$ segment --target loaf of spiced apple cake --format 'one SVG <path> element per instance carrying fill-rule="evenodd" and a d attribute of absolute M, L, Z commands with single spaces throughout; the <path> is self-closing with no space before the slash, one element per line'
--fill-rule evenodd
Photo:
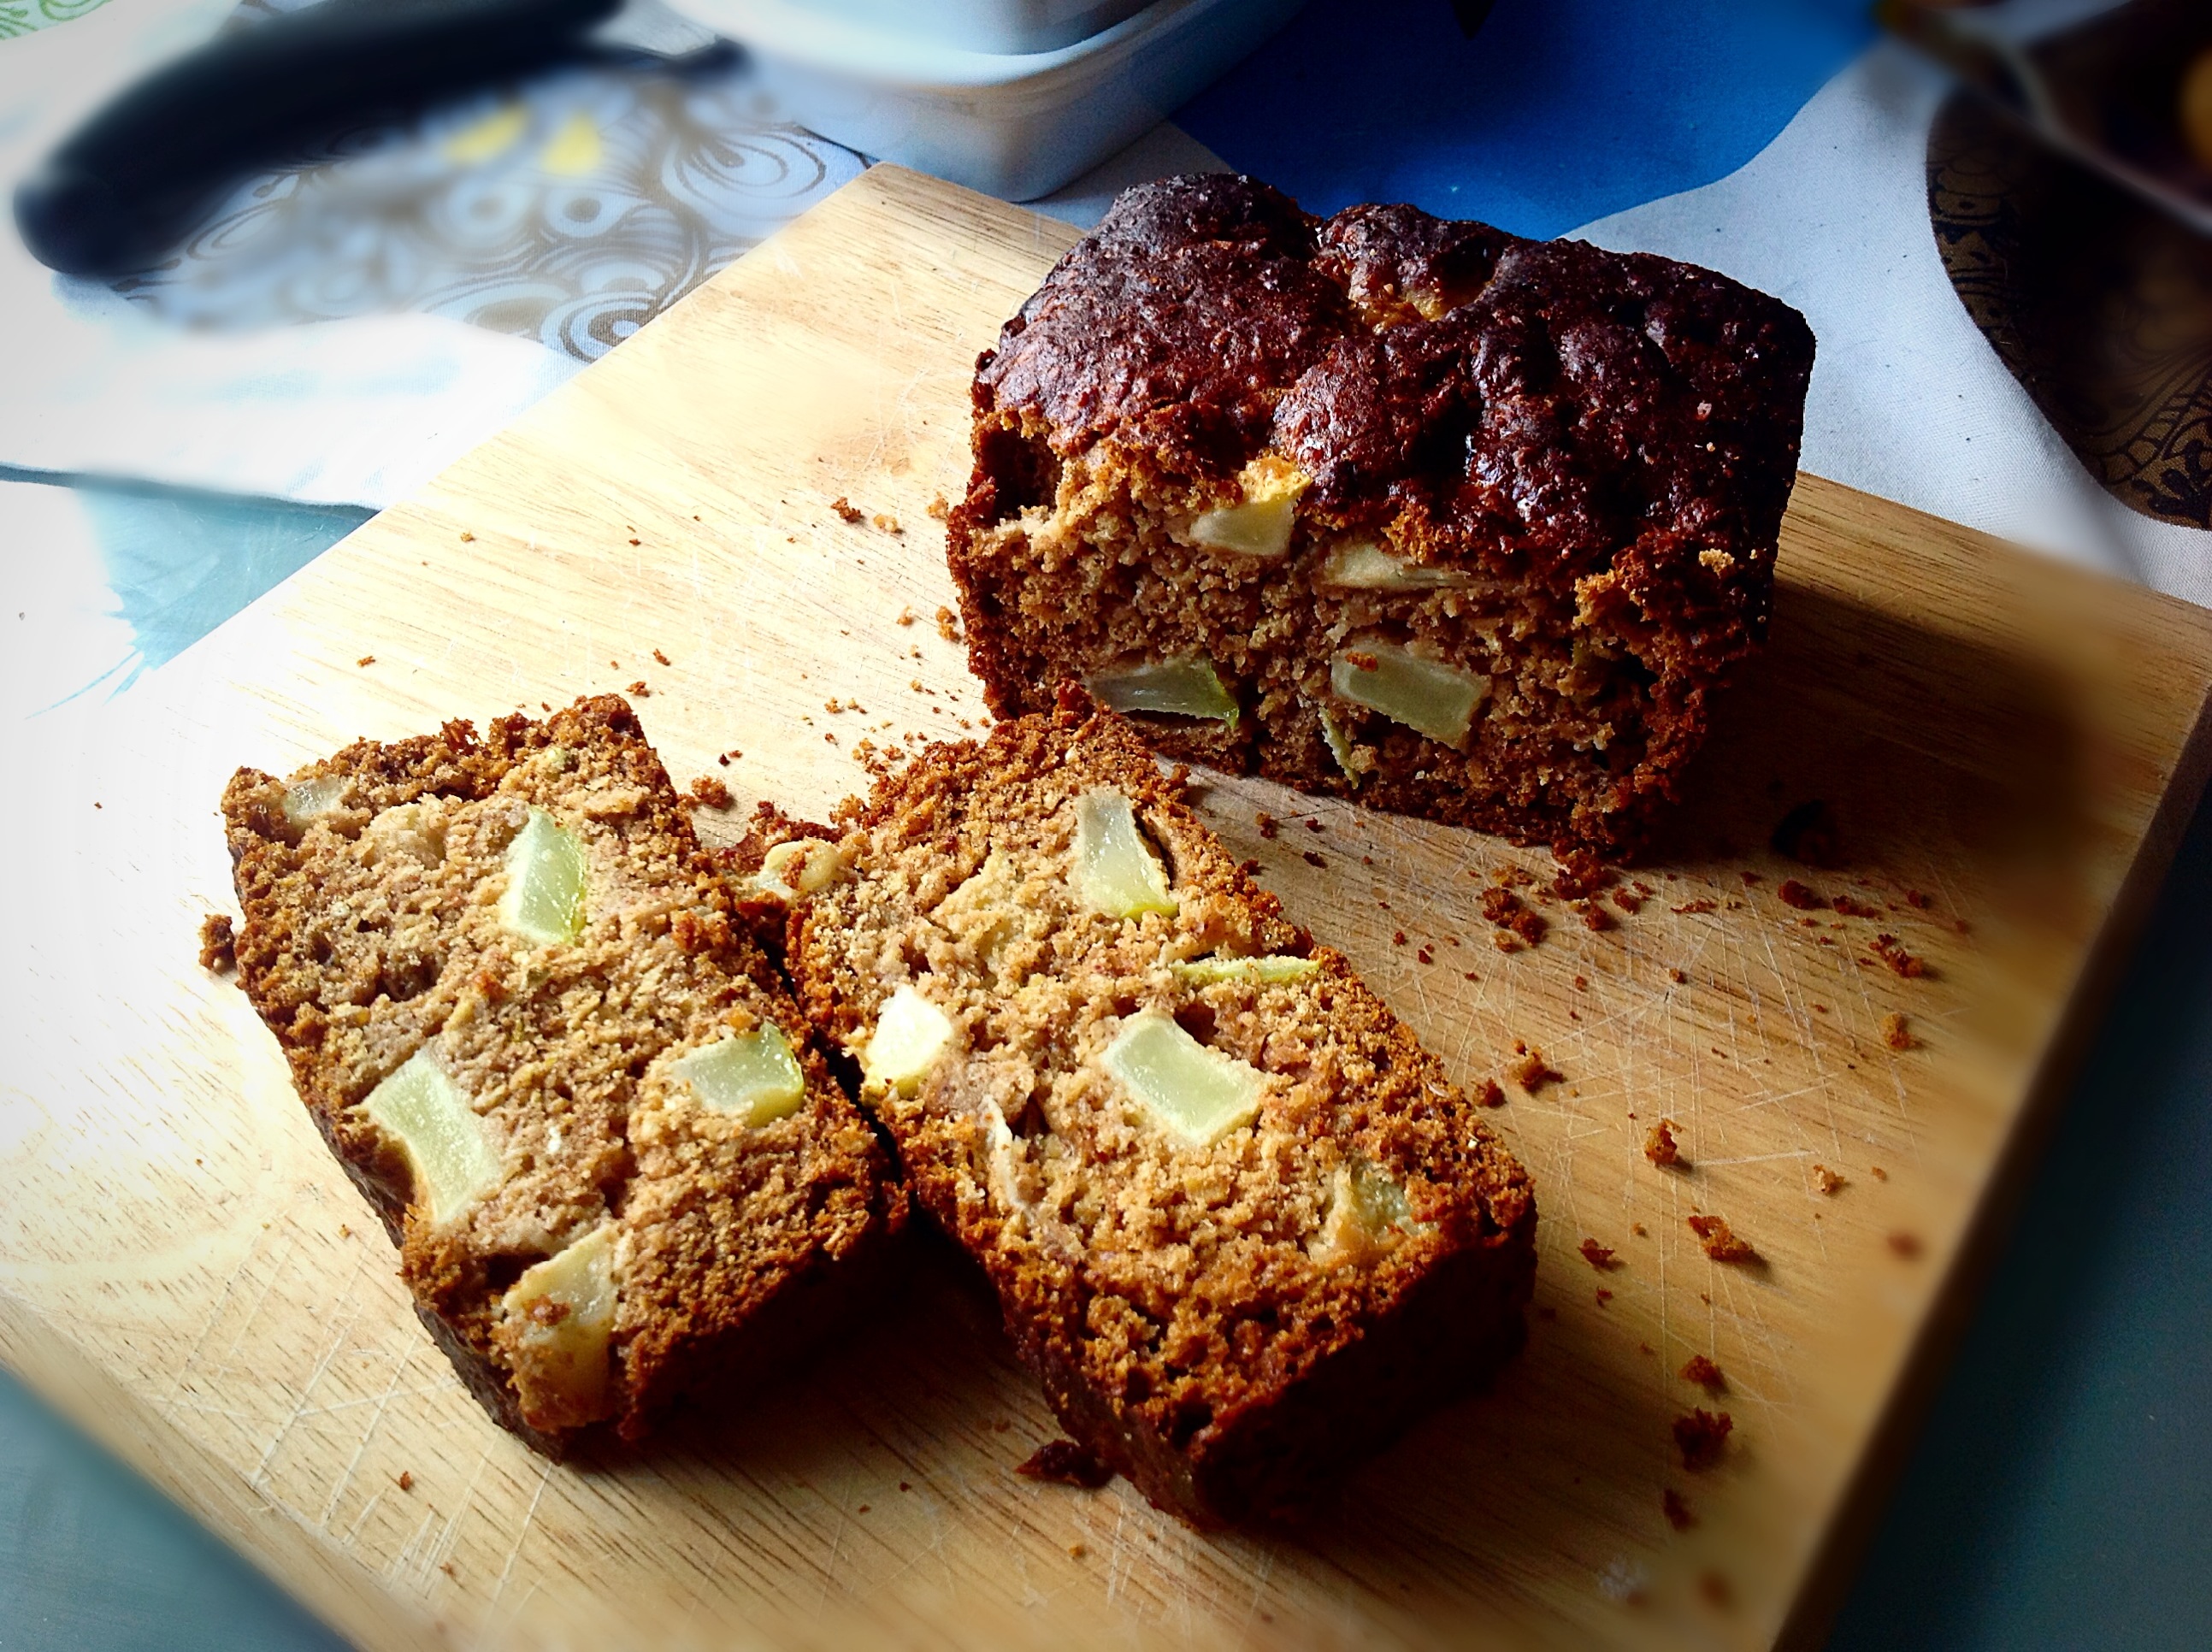
<path fill-rule="evenodd" d="M 949 549 L 975 668 L 1000 716 L 1044 710 L 1067 679 L 1136 718 L 1160 750 L 1372 805 L 1567 848 L 1632 850 L 1705 735 L 1712 696 L 1765 635 L 1779 524 L 1793 483 L 1814 340 L 1795 309 L 1705 269 L 1569 241 L 1537 242 L 1402 206 L 1356 206 L 1321 221 L 1249 177 L 1199 175 L 1133 188 L 1056 267 L 981 359 L 974 384 L 973 479 L 950 520 Z"/>
<path fill-rule="evenodd" d="M 240 981 L 282 1046 L 313 1120 L 392 1233 L 420 1315 L 480 1400 L 534 1446 L 556 1455 L 580 1431 L 606 1423 L 634 1439 L 656 1410 L 685 1388 L 763 1376 L 828 1325 L 905 1218 L 904 1194 L 868 1124 L 833 1078 L 786 987 L 744 928 L 732 890 L 698 843 L 687 812 L 627 703 L 606 695 L 533 721 L 517 716 L 391 744 L 362 741 L 283 780 L 241 768 L 222 798 L 244 922 L 234 944 Z"/>
<path fill-rule="evenodd" d="M 1164 1508 L 1201 1525 L 1288 1511 L 1431 1407 L 1481 1383 L 1518 1347 L 1533 1277 L 1534 1206 L 1528 1178 L 1432 1057 L 1335 953 L 1290 922 L 1189 809 L 1127 721 L 1070 691 L 1060 710 L 1000 725 L 985 742 L 933 746 L 841 815 L 835 842 L 783 848 L 783 862 L 817 868 L 790 917 L 788 964 L 808 1013 L 860 1065 L 863 1101 L 887 1129 L 922 1206 L 982 1266 L 1018 1348 L 1076 1442 Z"/>

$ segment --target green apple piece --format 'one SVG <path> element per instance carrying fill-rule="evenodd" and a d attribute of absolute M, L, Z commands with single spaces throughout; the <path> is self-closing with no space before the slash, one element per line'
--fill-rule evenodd
<path fill-rule="evenodd" d="M 1162 1010 L 1147 1009 L 1128 1018 L 1104 1053 L 1103 1066 L 1158 1127 L 1184 1146 L 1204 1149 L 1256 1118 L 1266 1084 L 1265 1076 L 1246 1062 L 1202 1045 Z"/>
<path fill-rule="evenodd" d="M 1358 1157 L 1335 1172 L 1329 1204 L 1316 1248 L 1320 1254 L 1334 1261 L 1370 1261 L 1395 1248 L 1407 1235 L 1429 1231 L 1429 1224 L 1415 1222 L 1403 1184 L 1370 1161 Z"/>
<path fill-rule="evenodd" d="M 788 903 L 793 897 L 817 893 L 836 881 L 846 868 L 837 846 L 819 839 L 797 839 L 775 845 L 768 851 L 753 884 L 757 891 Z"/>
<path fill-rule="evenodd" d="M 289 823 L 301 828 L 336 806 L 340 800 L 346 783 L 343 776 L 329 775 L 313 778 L 289 786 L 282 798 L 281 806 Z"/>
<path fill-rule="evenodd" d="M 1336 695 L 1347 701 L 1377 712 L 1441 744 L 1458 747 L 1466 740 L 1475 708 L 1489 692 L 1489 678 L 1414 654 L 1402 647 L 1378 641 L 1359 642 L 1339 653 L 1332 661 L 1331 686 Z"/>
<path fill-rule="evenodd" d="M 1353 764 L 1353 744 L 1328 707 L 1324 706 L 1319 708 L 1319 719 L 1325 740 L 1339 768 L 1352 781 L 1355 789 L 1362 775 Z"/>
<path fill-rule="evenodd" d="M 613 1226 L 605 1224 L 571 1243 L 556 1255 L 526 1270 L 501 1300 L 504 1318 L 501 1329 L 526 1419 L 539 1429 L 580 1426 L 609 1415 L 610 1340 L 616 1318 Z"/>
<path fill-rule="evenodd" d="M 1103 671 L 1086 677 L 1086 685 L 1095 698 L 1115 711 L 1218 720 L 1233 729 L 1240 718 L 1240 707 L 1209 660 L 1193 656 L 1158 662 L 1147 662 Z"/>
<path fill-rule="evenodd" d="M 399 1146 L 411 1169 L 416 1197 L 427 1204 L 433 1224 L 442 1225 L 497 1184 L 501 1166 L 477 1116 L 426 1045 L 374 1087 L 362 1104 L 368 1118 Z"/>
<path fill-rule="evenodd" d="M 1316 959 L 1273 955 L 1261 957 L 1214 957 L 1176 963 L 1171 968 L 1178 979 L 1199 986 L 1246 981 L 1257 984 L 1279 984 L 1304 979 L 1317 972 L 1321 966 Z"/>
<path fill-rule="evenodd" d="M 1178 909 L 1164 869 L 1138 827 L 1130 799 L 1117 792 L 1097 790 L 1079 798 L 1074 859 L 1079 893 L 1090 909 L 1128 920 L 1150 913 L 1172 914 Z"/>
<path fill-rule="evenodd" d="M 908 1096 L 917 1090 L 952 1036 L 953 1026 L 948 1017 L 909 985 L 899 987 L 883 1007 L 862 1057 L 864 1084 L 871 1088 L 884 1088 Z"/>
<path fill-rule="evenodd" d="M 805 1095 L 805 1076 L 785 1036 L 774 1023 L 764 1023 L 754 1031 L 725 1037 L 687 1054 L 672 1065 L 672 1072 L 687 1082 L 702 1103 L 714 1111 L 732 1114 L 748 1126 L 759 1127 L 788 1115 L 798 1108 Z"/>
<path fill-rule="evenodd" d="M 1395 591 L 1469 587 L 1475 580 L 1459 571 L 1414 564 L 1393 554 L 1371 539 L 1342 542 L 1330 550 L 1322 566 L 1320 583 L 1338 589 Z"/>
<path fill-rule="evenodd" d="M 1279 559 L 1287 550 L 1294 526 L 1297 502 L 1310 484 L 1310 478 L 1297 466 L 1276 455 L 1263 455 L 1246 465 L 1239 475 L 1239 502 L 1200 513 L 1192 522 L 1189 537 L 1194 544 L 1261 560 Z"/>
<path fill-rule="evenodd" d="M 539 946 L 574 943 L 586 922 L 586 858 L 582 844 L 574 834 L 558 825 L 545 810 L 532 806 L 524 829 L 510 844 L 504 859 L 508 884 L 497 906 L 500 920 L 507 930 Z"/>

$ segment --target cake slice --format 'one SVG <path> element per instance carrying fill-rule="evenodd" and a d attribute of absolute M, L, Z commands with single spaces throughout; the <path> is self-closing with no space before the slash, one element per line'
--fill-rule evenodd
<path fill-rule="evenodd" d="M 235 943 L 240 981 L 282 1046 L 313 1121 L 391 1231 L 420 1315 L 481 1400 L 532 1445 L 556 1455 L 580 1431 L 607 1424 L 631 1439 L 681 1390 L 767 1374 L 827 1324 L 905 1218 L 904 1194 L 866 1121 L 832 1077 L 785 986 L 734 917 L 736 907 L 628 704 L 606 695 L 533 721 L 517 716 L 386 744 L 362 741 L 283 780 L 241 768 L 222 804 L 245 921 Z"/>
<path fill-rule="evenodd" d="M 1196 818 L 1127 720 L 1070 696 L 1060 711 L 1000 725 L 985 742 L 934 746 L 841 816 L 835 875 L 795 901 L 788 963 L 810 1015 L 849 1052 L 923 1206 L 983 1267 L 1015 1342 L 1071 1435 L 1163 1507 L 1202 1526 L 1295 1509 L 1338 1469 L 1397 1434 L 1427 1408 L 1479 1385 L 1518 1347 L 1533 1276 L 1534 1208 L 1528 1178 L 1431 1056 L 1334 951 L 1310 943 Z"/>
<path fill-rule="evenodd" d="M 1249 178 L 1202 175 L 1133 188 L 1056 267 L 981 360 L 974 383 L 973 475 L 947 540 L 975 669 L 1001 717 L 1048 709 L 1057 683 L 1073 680 L 1134 717 L 1160 750 L 1564 850 L 1632 852 L 1705 735 L 1712 696 L 1764 638 L 1779 524 L 1793 483 L 1814 341 L 1801 315 L 1777 300 L 1698 267 L 1572 242 L 1535 242 L 1402 206 L 1357 206 L 1320 221 Z"/>

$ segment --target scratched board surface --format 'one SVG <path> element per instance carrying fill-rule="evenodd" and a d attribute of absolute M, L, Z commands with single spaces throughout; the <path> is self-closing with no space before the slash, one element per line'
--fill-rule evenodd
<path fill-rule="evenodd" d="M 702 829 L 729 836 L 754 798 L 819 812 L 863 783 L 859 756 L 986 721 L 951 628 L 934 501 L 964 483 L 965 390 L 975 356 L 1067 240 L 1064 228 L 914 175 L 879 167 L 792 227 L 405 504 L 385 513 L 115 706 L 47 719 L 21 755 L 37 795 L 6 824 L 16 880 L 0 1100 L 0 1354 L 365 1646 L 994 1643 L 1756 1645 L 1816 1637 L 1990 1207 L 2015 1180 L 2035 1116 L 2204 778 L 2212 622 L 2196 610 L 2056 569 L 1947 525 L 1805 477 L 1785 530 L 1771 647 L 1723 712 L 1660 854 L 1583 905 L 1549 890 L 1550 857 L 1477 835 L 1200 774 L 1198 803 L 1300 920 L 1346 951 L 1469 1087 L 1501 1081 L 1497 1124 L 1536 1177 L 1542 1254 L 1528 1348 L 1490 1393 L 1424 1421 L 1297 1531 L 1200 1536 L 1117 1485 L 1091 1493 L 1022 1480 L 1012 1467 L 1056 1430 L 970 1281 L 939 1248 L 917 1243 L 910 1288 L 784 1385 L 699 1403 L 644 1451 L 550 1467 L 489 1424 L 412 1321 L 385 1238 L 308 1127 L 273 1044 L 234 987 L 194 964 L 198 920 L 232 904 L 213 803 L 234 765 L 284 770 L 345 740 L 625 689 L 678 780 L 714 774 L 738 797 Z M 1697 1406 L 1733 1422 L 1717 1462 L 1686 1469 L 1673 1425 Z M 1722 1217 L 1757 1260 L 1714 1260 L 1687 1221 Z M 1680 1157 L 1662 1165 L 1646 1150 L 1664 1120 Z"/>

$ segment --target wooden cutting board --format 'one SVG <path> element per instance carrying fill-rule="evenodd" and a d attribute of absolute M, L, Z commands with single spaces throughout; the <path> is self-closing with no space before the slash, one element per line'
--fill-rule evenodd
<path fill-rule="evenodd" d="M 1537 1179 L 1543 1251 L 1529 1349 L 1490 1394 L 1422 1423 L 1298 1534 L 1197 1536 L 1129 1492 L 1037 1486 L 1012 1471 L 1054 1427 L 964 1276 L 927 1246 L 901 1298 L 779 1392 L 702 1405 L 643 1454 L 549 1467 L 489 1424 L 410 1319 L 385 1239 L 309 1129 L 273 1045 L 232 986 L 194 967 L 198 917 L 232 904 L 213 805 L 233 765 L 283 769 L 346 740 L 627 689 L 676 776 L 719 775 L 741 801 L 704 825 L 726 835 L 757 796 L 818 811 L 861 785 L 861 743 L 957 734 L 984 720 L 959 648 L 933 616 L 951 599 L 931 504 L 963 485 L 966 387 L 975 355 L 1072 237 L 1065 227 L 894 168 L 878 167 L 783 233 L 521 421 L 105 710 L 57 713 L 27 738 L 8 827 L 15 908 L 0 1102 L 0 1355 L 340 1628 L 369 1647 L 921 1643 L 1755 1645 L 1817 1639 L 2001 1206 L 2121 946 L 2206 778 L 2212 616 L 2015 553 L 1960 529 L 1807 477 L 1785 529 L 1771 649 L 1724 711 L 1664 854 L 1609 896 L 1602 930 L 1542 893 L 1547 855 L 1243 781 L 1200 777 L 1206 813 L 1304 922 L 1344 950 L 1468 1084 L 1506 1073 L 1521 1040 L 1560 1074 L 1493 1115 Z M 1521 875 L 1547 934 L 1508 951 L 1480 911 L 1485 889 Z M 1834 865 L 1800 865 L 1770 846 L 1778 823 L 1817 799 L 1833 824 Z M 1693 1405 L 1734 1419 L 1720 1464 L 1686 1473 L 1670 1426 Z M 1715 1263 L 1685 1221 L 1722 1215 L 1764 1260 Z M 1665 1117 L 1685 1162 L 1661 1169 L 1644 1149 Z M 1725 1373 L 1717 1394 L 1677 1375 L 1693 1354 Z"/>

